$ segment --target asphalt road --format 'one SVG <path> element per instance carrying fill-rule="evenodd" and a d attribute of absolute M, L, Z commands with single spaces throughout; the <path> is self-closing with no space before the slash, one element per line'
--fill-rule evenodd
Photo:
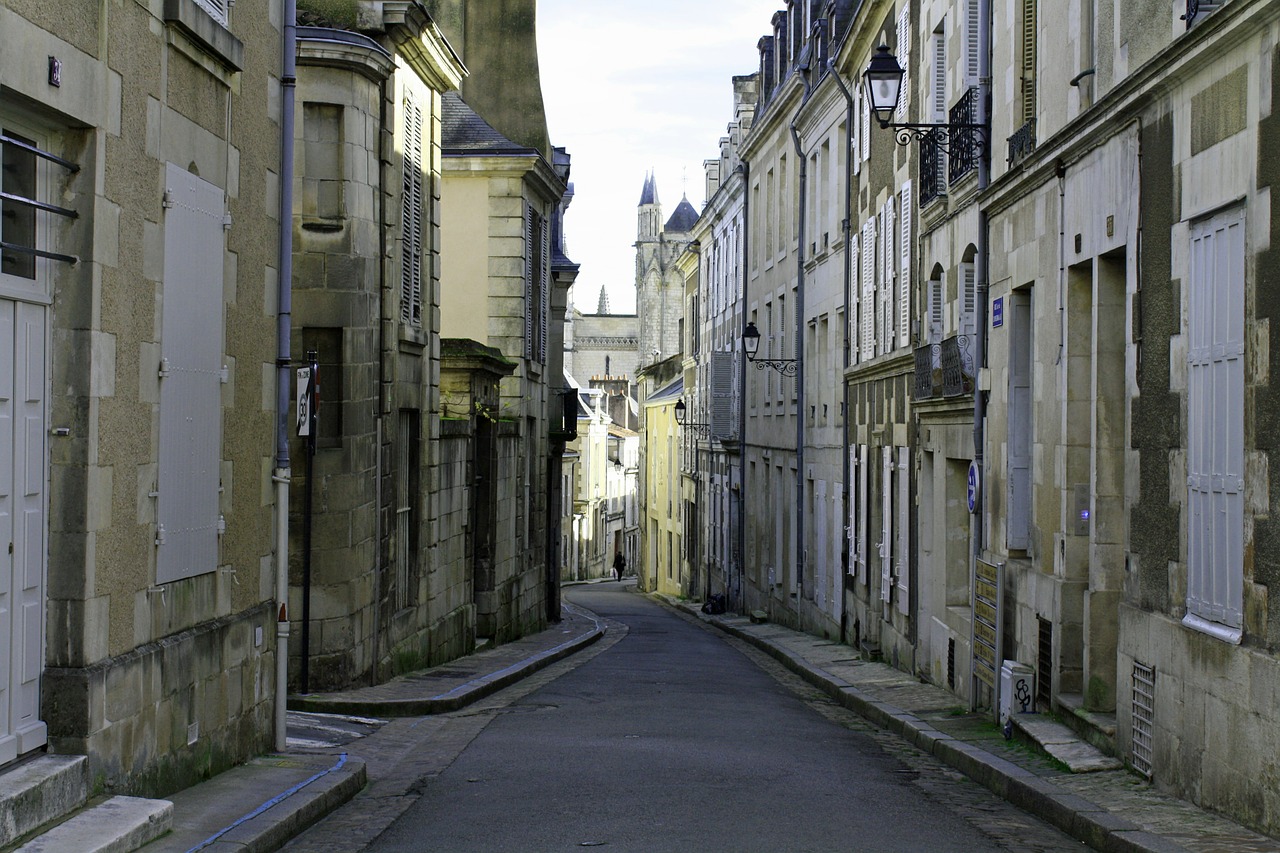
<path fill-rule="evenodd" d="M 614 583 L 569 589 L 565 597 L 609 619 L 612 630 L 597 652 L 502 706 L 492 706 L 458 744 L 456 754 L 421 779 L 414 802 L 378 836 L 349 848 L 389 853 L 429 851 L 558 851 L 596 846 L 619 851 L 916 851 L 1081 850 L 1081 845 L 829 701 L 755 651 Z"/>

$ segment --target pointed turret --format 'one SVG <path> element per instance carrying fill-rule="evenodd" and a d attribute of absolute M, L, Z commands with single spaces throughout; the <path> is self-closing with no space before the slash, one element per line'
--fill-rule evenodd
<path fill-rule="evenodd" d="M 598 304 L 597 314 L 604 315 L 611 313 L 610 308 L 608 295 L 605 286 L 602 286 L 600 292 Z"/>
<path fill-rule="evenodd" d="M 661 205 L 659 201 L 656 183 L 656 176 L 651 172 L 647 174 L 638 209 L 638 226 L 637 233 L 638 241 L 656 240 L 660 234 L 662 219 Z"/>
<path fill-rule="evenodd" d="M 691 231 L 700 215 L 688 200 L 686 194 L 664 226 L 665 232 L 680 233 L 686 233 Z"/>

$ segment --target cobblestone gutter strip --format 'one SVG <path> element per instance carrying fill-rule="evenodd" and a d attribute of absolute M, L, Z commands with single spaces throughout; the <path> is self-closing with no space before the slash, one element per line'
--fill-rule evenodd
<path fill-rule="evenodd" d="M 602 627 L 597 627 L 577 637 L 492 673 L 479 677 L 433 697 L 375 698 L 363 696 L 321 695 L 290 697 L 289 706 L 292 710 L 380 717 L 402 717 L 441 714 L 455 711 L 492 694 L 598 641 L 604 634 Z"/>
<path fill-rule="evenodd" d="M 938 758 L 1017 806 L 1036 815 L 1075 838 L 1104 853 L 1186 853 L 1186 848 L 1113 814 L 1103 807 L 1057 786 L 1032 772 L 975 746 L 939 731 L 916 716 L 871 696 L 774 643 L 759 632 L 748 631 L 714 618 L 703 620 L 767 653 L 843 706 Z"/>

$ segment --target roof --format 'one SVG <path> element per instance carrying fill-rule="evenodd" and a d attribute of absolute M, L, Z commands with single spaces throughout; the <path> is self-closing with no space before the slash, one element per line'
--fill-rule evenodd
<path fill-rule="evenodd" d="M 664 226 L 664 230 L 670 232 L 690 232 L 699 217 L 698 213 L 685 196 L 675 210 Z"/>
<path fill-rule="evenodd" d="M 538 150 L 517 144 L 501 134 L 468 106 L 456 92 L 447 92 L 442 97 L 442 148 L 448 154 L 499 154 L 524 155 L 537 154 Z"/>
<path fill-rule="evenodd" d="M 684 380 L 683 376 L 679 376 L 666 386 L 656 391 L 645 400 L 646 404 L 659 403 L 665 402 L 682 397 L 684 390 Z"/>
<path fill-rule="evenodd" d="M 639 205 L 659 204 L 656 186 L 656 178 L 651 172 L 646 178 Z"/>

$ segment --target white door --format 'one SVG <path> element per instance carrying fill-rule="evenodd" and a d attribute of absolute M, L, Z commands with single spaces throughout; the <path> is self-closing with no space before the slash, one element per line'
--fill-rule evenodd
<path fill-rule="evenodd" d="M 46 726 L 39 720 L 40 678 L 43 667 L 46 473 L 45 449 L 46 421 L 46 308 L 41 305 L 0 299 L 0 635 L 6 647 L 0 651 L 0 764 L 46 744 Z"/>

